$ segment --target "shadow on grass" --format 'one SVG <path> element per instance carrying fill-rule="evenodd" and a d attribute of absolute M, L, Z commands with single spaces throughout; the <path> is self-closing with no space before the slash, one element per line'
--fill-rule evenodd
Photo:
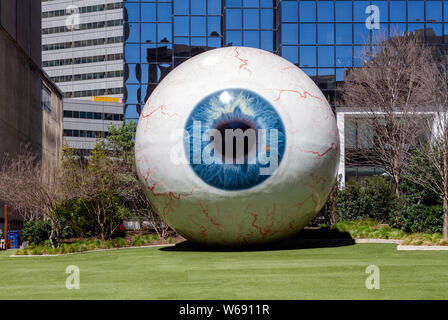
<path fill-rule="evenodd" d="M 260 244 L 240 246 L 215 246 L 198 244 L 187 240 L 179 243 L 174 246 L 158 248 L 162 251 L 183 251 L 206 252 L 217 252 L 221 251 L 228 252 L 259 251 L 270 251 L 283 250 L 304 249 L 321 248 L 347 246 L 355 244 L 355 241 L 348 232 L 343 232 L 336 230 L 332 230 L 329 228 L 306 228 L 300 232 L 286 239 L 267 244 Z"/>

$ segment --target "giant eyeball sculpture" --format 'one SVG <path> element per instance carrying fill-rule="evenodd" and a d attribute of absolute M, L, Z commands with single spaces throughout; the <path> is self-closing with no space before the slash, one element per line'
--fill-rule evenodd
<path fill-rule="evenodd" d="M 301 230 L 322 208 L 335 181 L 339 158 L 339 137 L 334 114 L 320 90 L 304 72 L 283 58 L 263 50 L 243 47 L 227 47 L 204 52 L 184 62 L 168 74 L 158 85 L 148 100 L 139 120 L 135 148 L 138 175 L 155 210 L 166 223 L 182 236 L 194 242 L 213 245 L 240 245 L 264 243 L 284 238 Z"/>

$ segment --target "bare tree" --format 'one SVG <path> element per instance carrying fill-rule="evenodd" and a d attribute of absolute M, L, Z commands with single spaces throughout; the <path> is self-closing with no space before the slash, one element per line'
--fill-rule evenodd
<path fill-rule="evenodd" d="M 421 94 L 427 101 L 425 117 L 424 116 L 425 141 L 416 152 L 412 155 L 407 177 L 412 181 L 435 192 L 442 199 L 443 205 L 443 239 L 448 240 L 448 57 L 447 52 L 435 51 L 434 60 L 432 64 L 424 69 L 421 76 L 425 80 L 424 85 L 421 89 Z"/>
<path fill-rule="evenodd" d="M 73 185 L 66 183 L 65 188 L 70 187 L 75 198 L 83 199 L 85 207 L 96 223 L 98 232 L 102 240 L 109 239 L 120 226 L 121 217 L 118 211 L 122 209 L 122 198 L 120 198 L 117 190 L 122 189 L 121 182 L 122 169 L 120 161 L 109 157 L 107 151 L 99 141 L 93 150 L 87 165 L 70 165 L 68 181 L 74 181 Z M 77 161 L 72 158 L 72 162 Z"/>
<path fill-rule="evenodd" d="M 340 89 L 340 97 L 336 100 L 337 105 L 359 110 L 362 118 L 358 119 L 358 123 L 365 127 L 357 133 L 361 145 L 347 162 L 357 162 L 361 158 L 363 163 L 381 169 L 394 179 L 396 197 L 400 198 L 400 180 L 408 162 L 408 151 L 415 146 L 421 134 L 420 129 L 419 119 L 416 115 L 421 107 L 425 102 L 421 95 L 422 79 L 422 71 L 429 62 L 430 50 L 423 45 L 422 39 L 416 36 L 406 34 L 401 36 L 395 35 L 386 40 L 382 37 L 377 38 L 371 51 L 367 51 L 362 54 L 362 67 L 351 69 Z"/>
<path fill-rule="evenodd" d="M 112 127 L 109 129 L 111 133 L 105 141 L 103 148 L 107 149 L 109 156 L 115 159 L 116 163 L 120 168 L 120 174 L 116 177 L 121 180 L 116 189 L 117 194 L 124 202 L 134 217 L 140 218 L 148 222 L 151 228 L 156 232 L 160 239 L 164 239 L 174 232 L 157 214 L 148 198 L 146 196 L 144 190 L 147 187 L 140 183 L 136 171 L 134 149 L 135 132 L 136 128 L 135 123 L 131 123 L 118 127 Z"/>
<path fill-rule="evenodd" d="M 134 216 L 147 220 L 150 226 L 157 234 L 160 239 L 166 239 L 173 231 L 157 214 L 150 201 L 146 196 L 144 192 L 145 187 L 138 179 L 135 169 L 135 165 L 127 166 L 125 162 L 121 162 L 122 170 L 121 183 L 117 191 L 120 197 L 124 199 Z"/>
<path fill-rule="evenodd" d="M 61 190 L 57 174 L 48 174 L 29 146 L 22 146 L 20 153 L 12 156 L 8 154 L 4 155 L 0 167 L 0 200 L 8 204 L 26 220 L 48 219 L 51 224 L 50 242 L 53 248 L 55 247 L 54 239 L 57 239 L 59 235 L 59 223 L 56 216 L 52 214 L 57 205 L 57 203 L 65 198 L 65 194 Z"/>

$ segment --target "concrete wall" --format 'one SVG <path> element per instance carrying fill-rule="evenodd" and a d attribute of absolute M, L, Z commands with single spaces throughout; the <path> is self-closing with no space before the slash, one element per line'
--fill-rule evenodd
<path fill-rule="evenodd" d="M 41 16 L 41 0 L 0 0 L 0 23 L 6 31 L 18 44 L 33 61 L 39 66 L 41 65 L 41 55 L 42 50 L 41 41 L 41 27 L 42 23 Z"/>
<path fill-rule="evenodd" d="M 0 138 L 0 156 L 5 152 L 13 153 L 19 151 L 20 143 L 31 143 L 36 149 L 40 149 L 42 142 L 42 121 L 43 113 L 40 105 L 41 85 L 41 76 L 38 69 L 34 67 L 31 61 L 0 26 Z"/>
<path fill-rule="evenodd" d="M 51 111 L 46 110 L 42 110 L 42 130 L 41 128 L 42 142 L 41 148 L 42 156 L 42 162 L 49 174 L 54 174 L 59 162 L 61 155 L 63 144 L 63 104 L 62 95 L 52 90 L 52 86 L 50 80 L 44 78 L 43 83 L 51 92 Z"/>
<path fill-rule="evenodd" d="M 62 93 L 35 62 L 22 47 L 4 28 L 0 25 L 0 158 L 6 153 L 14 154 L 20 151 L 21 145 L 31 144 L 32 148 L 43 162 L 43 166 L 52 173 L 57 166 L 61 155 L 63 129 L 62 120 L 63 112 Z M 47 87 L 51 94 L 51 101 L 50 108 L 42 108 L 41 99 L 42 86 Z M 3 215 L 3 206 L 0 202 L 0 228 Z"/>

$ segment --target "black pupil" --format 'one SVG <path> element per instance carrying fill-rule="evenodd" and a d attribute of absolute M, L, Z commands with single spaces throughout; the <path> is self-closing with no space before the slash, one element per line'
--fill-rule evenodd
<path fill-rule="evenodd" d="M 246 130 L 251 129 L 255 129 L 245 122 L 239 121 L 231 121 L 220 124 L 215 128 L 221 132 L 222 142 L 221 151 L 224 159 L 226 156 L 226 151 L 225 144 L 226 146 L 225 131 L 227 129 L 231 129 L 233 132 L 237 129 L 241 129 L 244 134 Z M 244 136 L 244 152 L 243 152 L 245 159 L 249 152 L 254 146 L 255 143 L 253 141 L 250 146 L 248 136 Z M 237 139 L 234 135 L 233 140 L 233 159 L 236 160 Z M 219 149 L 214 150 L 220 150 Z M 255 131 L 256 134 L 256 130 Z"/>

